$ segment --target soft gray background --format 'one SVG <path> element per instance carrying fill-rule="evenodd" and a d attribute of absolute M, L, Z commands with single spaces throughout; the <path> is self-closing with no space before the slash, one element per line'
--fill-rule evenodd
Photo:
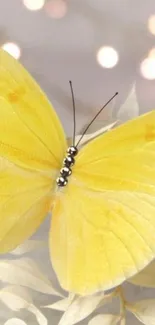
<path fill-rule="evenodd" d="M 141 77 L 139 71 L 140 62 L 147 56 L 148 52 L 155 44 L 155 37 L 150 34 L 147 29 L 147 22 L 148 18 L 151 14 L 155 14 L 155 4 L 154 0 L 78 0 L 72 0 L 68 1 L 69 10 L 67 14 L 63 19 L 55 20 L 48 17 L 44 11 L 32 12 L 25 9 L 20 0 L 0 0 L 0 40 L 1 44 L 8 41 L 13 41 L 20 45 L 22 52 L 21 61 L 34 76 L 51 99 L 59 115 L 68 135 L 72 135 L 72 105 L 68 81 L 70 78 L 73 82 L 77 106 L 78 131 L 82 127 L 96 109 L 102 105 L 117 91 L 119 91 L 119 97 L 116 103 L 116 110 L 125 98 L 133 82 L 136 81 L 136 90 L 141 112 L 148 110 L 153 109 L 155 105 L 155 81 L 148 81 Z M 111 69 L 104 69 L 100 67 L 96 61 L 96 52 L 99 47 L 104 45 L 113 46 L 119 52 L 120 58 L 119 64 L 115 67 Z M 43 264 L 50 278 L 56 279 L 52 273 L 47 251 L 42 251 L 35 253 L 35 259 Z M 138 297 L 149 297 L 153 296 L 152 290 L 144 292 L 144 289 L 128 286 L 126 290 L 127 295 L 135 299 Z M 60 312 L 48 311 L 50 324 L 54 325 L 58 323 L 60 316 Z M 3 324 L 5 320 L 15 314 L 2 307 L 0 314 L 0 324 Z M 47 220 L 37 234 L 37 238 L 47 238 L 49 224 Z M 43 301 L 47 304 L 51 302 L 51 297 L 38 295 L 36 293 L 36 302 Z M 36 324 L 35 319 L 27 313 L 25 314 L 28 324 Z M 137 324 L 131 317 L 129 324 Z M 83 323 L 87 324 L 87 320 Z"/>

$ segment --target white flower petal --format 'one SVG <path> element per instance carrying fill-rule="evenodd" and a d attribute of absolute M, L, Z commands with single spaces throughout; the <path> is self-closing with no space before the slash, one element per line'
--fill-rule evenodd
<path fill-rule="evenodd" d="M 42 314 L 38 308 L 35 308 L 37 307 L 31 304 L 28 308 L 28 311 L 32 312 L 36 317 L 36 318 L 38 322 L 38 324 L 43 325 L 47 325 L 48 323 L 46 317 Z"/>
<path fill-rule="evenodd" d="M 18 318 L 11 318 L 7 320 L 4 324 L 5 325 L 27 325 L 24 321 Z"/>
<path fill-rule="evenodd" d="M 88 325 L 115 325 L 120 321 L 121 317 L 120 315 L 106 314 L 102 314 L 98 315 L 94 317 L 89 321 Z"/>
<path fill-rule="evenodd" d="M 28 305 L 33 303 L 32 298 L 30 294 L 26 288 L 24 288 L 17 286 L 8 286 L 0 291 L 0 300 L 9 308 L 14 311 L 19 311 L 20 309 L 27 308 L 28 306 Z"/>
<path fill-rule="evenodd" d="M 12 251 L 11 250 L 10 254 L 15 255 L 22 255 L 31 251 L 38 249 L 40 249 L 46 246 L 47 244 L 47 242 L 46 241 L 32 240 L 26 240 L 25 242 Z"/>
<path fill-rule="evenodd" d="M 0 300 L 9 308 L 14 311 L 19 311 L 22 309 L 26 309 L 34 314 L 37 320 L 39 325 L 48 325 L 47 320 L 45 317 L 34 305 L 31 297 L 27 290 L 24 288 L 12 286 L 2 289 L 0 292 Z"/>
<path fill-rule="evenodd" d="M 55 290 L 52 284 L 39 268 L 39 266 L 32 260 L 28 258 L 20 258 L 22 259 L 14 260 L 1 260 L 0 263 L 0 280 L 7 283 L 17 285 L 25 286 L 37 291 L 47 294 L 57 295 L 58 296 L 62 296 L 60 293 Z"/>
<path fill-rule="evenodd" d="M 107 302 L 106 297 L 104 297 L 104 294 L 98 294 L 91 296 L 81 297 L 75 298 L 66 311 L 60 320 L 59 325 L 72 325 L 84 319 L 88 316 L 97 308 L 102 304 L 104 304 L 104 300 L 105 298 L 105 303 Z"/>
<path fill-rule="evenodd" d="M 133 304 L 127 304 L 126 307 L 129 311 L 135 315 L 138 320 L 144 324 L 149 325 L 154 325 L 155 323 L 155 299 L 147 299 L 149 300 L 145 300 L 139 301 Z"/>
<path fill-rule="evenodd" d="M 146 287 L 155 288 L 155 261 L 154 261 L 151 263 L 140 272 L 136 274 L 136 275 L 129 279 L 128 278 L 128 282 L 132 283 L 132 284 L 141 286 Z"/>
<path fill-rule="evenodd" d="M 66 311 L 69 306 L 73 300 L 74 299 L 74 295 L 69 295 L 69 297 L 59 300 L 56 302 L 50 305 L 43 306 L 41 307 L 45 308 L 53 309 L 61 311 Z"/>
<path fill-rule="evenodd" d="M 123 104 L 120 108 L 117 114 L 117 118 L 123 122 L 136 117 L 139 116 L 139 107 L 136 95 L 135 84 L 134 84 L 127 98 Z"/>
<path fill-rule="evenodd" d="M 80 142 L 80 146 L 81 146 L 85 144 L 91 140 L 92 140 L 98 136 L 108 131 L 114 127 L 117 123 L 117 121 L 113 122 L 101 128 L 97 131 L 96 131 L 93 133 L 88 134 L 84 135 L 84 136 Z M 76 136 L 75 141 L 75 143 L 77 143 L 81 137 L 81 135 L 77 135 L 79 136 Z"/>

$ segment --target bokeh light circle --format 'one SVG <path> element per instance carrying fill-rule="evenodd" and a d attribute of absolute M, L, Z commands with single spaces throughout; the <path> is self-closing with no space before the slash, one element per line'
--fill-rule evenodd
<path fill-rule="evenodd" d="M 141 64 L 140 66 L 140 70 L 143 77 L 146 79 L 150 80 L 154 80 L 155 78 L 155 58 L 151 57 L 147 57 L 149 58 L 144 59 Z"/>
<path fill-rule="evenodd" d="M 103 46 L 105 47 L 102 47 L 98 50 L 97 55 L 97 60 L 100 65 L 105 68 L 112 68 L 118 63 L 119 57 L 118 53 L 113 47 L 107 46 Z"/>
<path fill-rule="evenodd" d="M 29 10 L 34 11 L 42 9 L 45 3 L 45 0 L 23 0 L 23 3 L 25 7 Z"/>
<path fill-rule="evenodd" d="M 153 58 L 155 58 L 155 48 L 153 48 L 149 51 L 148 56 L 148 57 Z"/>
<path fill-rule="evenodd" d="M 151 15 L 148 20 L 148 29 L 151 34 L 155 35 L 155 15 Z"/>
<path fill-rule="evenodd" d="M 68 9 L 66 1 L 62 0 L 49 0 L 51 1 L 47 1 L 45 5 L 45 10 L 48 16 L 55 19 L 59 19 L 63 18 L 66 15 L 67 11 L 67 7 Z"/>
<path fill-rule="evenodd" d="M 21 51 L 20 47 L 16 44 L 11 42 L 7 42 L 9 43 L 4 43 L 2 46 L 2 48 L 16 59 L 19 59 L 21 55 Z"/>

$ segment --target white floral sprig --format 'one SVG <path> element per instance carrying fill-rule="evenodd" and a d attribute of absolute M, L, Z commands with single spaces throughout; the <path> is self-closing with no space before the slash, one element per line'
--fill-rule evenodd
<path fill-rule="evenodd" d="M 48 279 L 41 271 L 38 265 L 32 259 L 28 258 L 19 258 L 21 259 L 11 260 L 0 260 L 0 279 L 2 282 L 11 284 L 16 285 L 24 286 L 42 293 L 46 294 L 50 294 L 62 297 L 62 294 L 55 289 L 52 284 Z"/>

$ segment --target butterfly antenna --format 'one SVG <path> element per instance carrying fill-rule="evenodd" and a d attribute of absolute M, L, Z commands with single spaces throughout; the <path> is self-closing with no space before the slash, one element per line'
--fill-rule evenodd
<path fill-rule="evenodd" d="M 82 139 L 86 133 L 87 131 L 94 121 L 106 106 L 118 95 L 118 92 L 116 92 L 106 103 L 99 111 L 91 121 L 86 128 L 83 133 L 76 145 L 76 147 L 79 145 Z"/>
<path fill-rule="evenodd" d="M 73 90 L 72 81 L 69 81 L 71 92 L 72 97 L 73 111 L 73 146 L 75 146 L 75 142 L 76 128 L 76 120 L 75 107 L 75 103 L 74 94 Z"/>

